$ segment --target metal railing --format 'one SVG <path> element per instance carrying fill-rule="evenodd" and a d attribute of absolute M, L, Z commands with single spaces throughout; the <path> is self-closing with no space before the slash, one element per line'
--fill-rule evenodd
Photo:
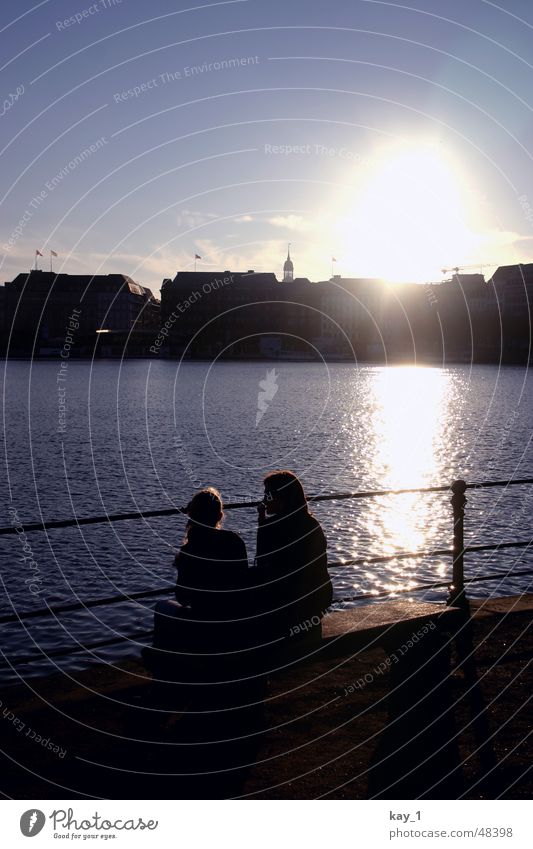
<path fill-rule="evenodd" d="M 386 562 L 399 559 L 418 559 L 439 556 L 452 556 L 452 581 L 427 583 L 405 588 L 398 588 L 377 593 L 349 596 L 335 601 L 356 601 L 388 596 L 392 594 L 420 592 L 429 589 L 448 588 L 447 603 L 462 607 L 467 604 L 466 585 L 479 582 L 509 577 L 509 572 L 502 572 L 468 578 L 464 576 L 464 556 L 469 553 L 501 550 L 513 548 L 527 548 L 533 544 L 533 539 L 508 541 L 492 544 L 464 547 L 464 516 L 467 500 L 465 494 L 468 489 L 482 489 L 533 484 L 533 477 L 501 481 L 487 481 L 468 483 L 458 479 L 450 486 L 359 491 L 309 496 L 308 501 L 313 502 L 368 498 L 406 494 L 452 492 L 453 528 L 453 547 L 449 549 L 434 549 L 426 551 L 400 552 L 388 555 L 360 558 L 330 563 L 327 568 L 332 569 Z M 45 607 L 37 610 L 0 616 L 0 625 L 47 617 L 114 604 L 134 602 L 171 593 L 175 585 L 166 585 L 155 589 Z M 96 524 L 164 517 L 186 513 L 186 507 L 174 507 L 164 509 L 39 522 L 24 525 L 21 532 L 45 531 Z M 84 646 L 75 646 L 68 649 L 45 653 L 50 657 L 117 644 L 125 640 L 148 637 L 151 632 L 138 632 Z M 224 504 L 224 510 L 257 508 L 261 501 L 246 501 Z M 21 533 L 18 526 L 0 527 L 0 536 Z M 513 577 L 533 575 L 533 568 L 513 572 Z M 17 659 L 18 663 L 41 659 L 37 656 Z"/>
<path fill-rule="evenodd" d="M 31 523 L 23 526 L 25 532 L 43 531 L 71 527 L 78 527 L 101 523 L 109 523 L 172 516 L 186 513 L 186 507 L 174 507 L 148 511 L 134 511 L 125 513 L 109 514 L 93 517 L 87 517 Z M 450 485 L 421 488 L 411 488 L 380 490 L 372 490 L 309 496 L 307 501 L 316 502 L 378 497 L 382 496 L 421 493 L 434 493 L 451 491 Z M 533 478 L 526 478 L 507 481 L 487 481 L 475 483 L 465 484 L 466 489 L 476 489 L 517 485 L 533 484 Z M 224 510 L 251 508 L 259 507 L 261 500 L 224 503 Z M 0 527 L 0 536 L 17 533 L 16 528 L 12 525 Z"/>

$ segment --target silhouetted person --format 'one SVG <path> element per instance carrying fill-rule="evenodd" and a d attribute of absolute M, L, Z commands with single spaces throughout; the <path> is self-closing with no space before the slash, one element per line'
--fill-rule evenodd
<path fill-rule="evenodd" d="M 245 543 L 237 533 L 222 529 L 223 507 L 220 495 L 216 489 L 209 487 L 195 494 L 186 509 L 189 516 L 184 543 L 175 559 L 175 565 L 178 571 L 175 595 L 179 603 L 190 608 L 197 617 L 209 620 L 230 619 L 237 613 L 240 603 L 238 592 L 245 582 L 248 570 L 247 553 Z"/>
<path fill-rule="evenodd" d="M 156 607 L 154 647 L 148 654 L 147 661 L 155 675 L 151 698 L 166 709 L 183 711 L 184 715 L 173 732 L 179 738 L 179 766 L 191 779 L 189 792 L 196 793 L 200 781 L 201 792 L 206 798 L 240 794 L 248 766 L 255 760 L 260 731 L 263 727 L 261 678 L 257 683 L 248 674 L 249 653 L 243 645 L 247 637 L 247 576 L 249 571 L 245 544 L 238 534 L 222 529 L 223 507 L 220 493 L 210 487 L 195 494 L 187 507 L 188 519 L 184 541 L 175 559 L 177 571 L 176 601 L 163 602 Z M 171 756 L 172 770 L 176 770 L 174 750 Z M 193 710 L 185 709 L 192 703 Z"/>
<path fill-rule="evenodd" d="M 327 542 L 319 522 L 309 511 L 302 484 L 294 473 L 285 470 L 271 472 L 264 479 L 264 502 L 258 509 L 257 553 L 254 577 L 257 587 L 258 607 L 262 614 L 265 630 L 274 636 L 299 637 L 321 634 L 321 618 L 332 601 L 332 587 L 327 568 Z"/>
<path fill-rule="evenodd" d="M 176 601 L 166 601 L 156 604 L 154 626 L 154 648 L 183 652 L 183 658 L 167 655 L 166 662 L 184 662 L 196 654 L 206 657 L 212 651 L 223 651 L 239 641 L 239 624 L 233 625 L 233 620 L 247 615 L 242 612 L 244 601 L 239 589 L 245 585 L 248 572 L 248 563 L 245 543 L 238 534 L 221 528 L 223 509 L 221 497 L 216 489 L 210 487 L 196 493 L 187 506 L 188 520 L 184 542 L 174 561 L 177 569 Z M 150 660 L 150 652 L 144 656 Z M 164 655 L 158 661 L 165 662 Z"/>

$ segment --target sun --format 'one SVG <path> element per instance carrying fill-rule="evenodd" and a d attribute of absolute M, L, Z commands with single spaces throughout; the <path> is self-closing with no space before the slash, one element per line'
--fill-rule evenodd
<path fill-rule="evenodd" d="M 375 276 L 398 282 L 405 281 L 420 282 L 437 278 L 441 266 L 463 263 L 476 254 L 480 236 L 470 229 L 467 219 L 467 205 L 463 197 L 462 180 L 458 169 L 436 144 L 420 144 L 380 154 L 370 163 L 363 178 L 347 202 L 346 214 L 336 221 L 336 242 L 350 276 Z"/>

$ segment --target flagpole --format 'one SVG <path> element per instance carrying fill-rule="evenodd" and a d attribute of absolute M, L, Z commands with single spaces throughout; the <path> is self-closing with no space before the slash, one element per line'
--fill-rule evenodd
<path fill-rule="evenodd" d="M 53 270 L 52 265 L 52 251 L 50 251 L 50 272 L 54 271 Z"/>
<path fill-rule="evenodd" d="M 196 274 L 196 266 L 197 262 L 196 257 L 195 255 L 194 264 L 194 271 Z"/>

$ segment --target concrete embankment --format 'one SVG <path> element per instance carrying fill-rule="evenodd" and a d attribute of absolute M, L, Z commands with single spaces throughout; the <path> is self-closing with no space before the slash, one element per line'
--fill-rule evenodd
<path fill-rule="evenodd" d="M 403 602 L 376 604 L 329 615 L 324 622 L 324 640 L 303 662 L 282 664 L 269 680 L 237 688 L 155 687 L 143 666 L 135 659 L 113 667 L 102 664 L 80 673 L 60 674 L 4 688 L 0 693 L 0 725 L 3 794 L 15 798 L 320 798 L 532 798 L 530 727 L 533 594 L 471 603 L 471 620 L 444 606 Z"/>

